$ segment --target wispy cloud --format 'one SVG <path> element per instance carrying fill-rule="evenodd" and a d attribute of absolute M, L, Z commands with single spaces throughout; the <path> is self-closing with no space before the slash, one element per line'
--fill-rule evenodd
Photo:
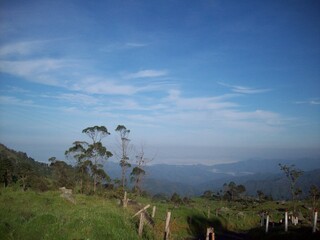
<path fill-rule="evenodd" d="M 223 109 L 237 106 L 238 104 L 229 101 L 225 101 L 225 99 L 230 98 L 231 98 L 231 95 L 212 97 L 197 97 L 189 98 L 181 97 L 181 92 L 178 90 L 169 90 L 169 94 L 165 99 L 165 101 L 176 106 L 177 108 L 181 109 L 198 110 L 219 109 Z"/>
<path fill-rule="evenodd" d="M 47 59 L 40 59 L 20 61 L 0 61 L 0 71 L 6 73 L 18 76 L 26 79 L 29 81 L 36 82 L 48 85 L 61 85 L 62 80 L 55 76 L 57 76 L 61 70 L 67 71 L 66 69 L 70 67 L 75 65 L 75 61 L 69 60 L 64 60 L 45 58 Z"/>
<path fill-rule="evenodd" d="M 67 103 L 68 104 L 75 104 L 80 106 L 84 105 L 88 106 L 89 105 L 93 106 L 99 104 L 99 99 L 93 96 L 85 94 L 77 93 L 60 93 L 62 94 L 48 95 L 42 95 L 42 97 L 56 99 L 60 100 Z"/>
<path fill-rule="evenodd" d="M 46 85 L 57 86 L 73 91 L 78 91 L 93 94 L 105 94 L 132 95 L 141 92 L 155 91 L 164 87 L 156 83 L 143 84 L 143 86 L 139 86 L 132 84 L 124 84 L 119 81 L 97 76 L 90 77 L 86 76 L 76 76 L 72 73 L 78 69 L 82 69 L 83 63 L 80 61 L 65 59 L 39 59 L 20 61 L 0 61 L 0 72 L 2 72 L 21 77 L 28 81 L 35 82 Z M 133 76 L 150 77 L 156 77 L 164 74 L 164 72 L 158 71 L 148 70 L 145 72 L 139 72 Z"/>
<path fill-rule="evenodd" d="M 123 95 L 131 95 L 137 93 L 139 90 L 139 88 L 132 85 L 124 85 L 117 83 L 116 82 L 116 81 L 98 77 L 87 77 L 77 82 L 72 84 L 70 87 L 71 90 L 85 92 L 92 94 L 107 94 L 116 95 L 114 94 Z"/>
<path fill-rule="evenodd" d="M 246 86 L 232 85 L 221 82 L 218 82 L 219 85 L 232 89 L 230 90 L 236 93 L 247 94 L 254 94 L 268 92 L 272 90 L 270 89 L 263 89 L 247 87 Z"/>
<path fill-rule="evenodd" d="M 311 99 L 304 101 L 299 101 L 293 102 L 296 104 L 303 104 L 316 105 L 320 105 L 320 100 L 317 98 L 313 99 Z"/>
<path fill-rule="evenodd" d="M 149 44 L 143 43 L 133 42 L 129 42 L 124 45 L 125 46 L 129 48 L 139 48 L 147 46 Z"/>
<path fill-rule="evenodd" d="M 142 70 L 134 73 L 131 73 L 126 75 L 125 78 L 129 79 L 144 78 L 148 78 L 163 77 L 167 75 L 169 73 L 165 70 L 157 70 L 150 69 L 146 70 Z"/>
<path fill-rule="evenodd" d="M 0 48 L 0 57 L 8 56 L 13 55 L 27 55 L 34 52 L 34 51 L 40 47 L 41 41 L 29 41 L 27 42 L 21 42 L 9 44 L 4 46 Z"/>
<path fill-rule="evenodd" d="M 8 58 L 13 57 L 17 58 L 18 57 L 24 57 L 39 53 L 42 54 L 44 49 L 48 50 L 48 43 L 51 43 L 50 49 L 51 47 L 52 49 L 52 43 L 55 43 L 58 41 L 62 41 L 66 39 L 67 38 L 54 38 L 56 39 L 39 40 L 23 41 L 11 43 L 0 47 L 0 58 L 4 58 L 4 57 Z"/>
<path fill-rule="evenodd" d="M 34 101 L 30 100 L 24 100 L 16 97 L 10 96 L 0 96 L 0 104 L 5 105 L 12 105 L 23 106 L 32 107 L 36 107 L 39 106 L 35 104 Z"/>
<path fill-rule="evenodd" d="M 112 43 L 107 45 L 100 48 L 100 51 L 105 52 L 123 51 L 133 49 L 137 49 L 142 48 L 148 46 L 148 44 L 147 43 L 139 42 L 128 42 L 124 43 Z"/>

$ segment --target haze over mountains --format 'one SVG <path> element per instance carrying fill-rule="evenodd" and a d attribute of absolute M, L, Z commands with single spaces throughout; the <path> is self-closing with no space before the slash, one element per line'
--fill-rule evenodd
<path fill-rule="evenodd" d="M 247 190 L 247 194 L 256 195 L 256 190 L 262 190 L 265 194 L 270 195 L 276 199 L 289 197 L 288 184 L 287 180 L 284 175 L 280 170 L 279 163 L 289 165 L 294 165 L 299 169 L 303 170 L 304 173 L 297 183 L 303 190 L 303 196 L 308 195 L 309 187 L 313 184 L 320 186 L 320 160 L 306 158 L 293 160 L 285 159 L 255 159 L 233 163 L 221 164 L 210 166 L 198 164 L 199 165 L 177 165 L 157 164 L 146 167 L 146 175 L 143 186 L 146 191 L 153 194 L 160 193 L 164 193 L 170 195 L 176 192 L 183 195 L 189 196 L 202 194 L 206 190 L 217 191 L 221 189 L 223 184 L 227 182 L 233 181 L 239 184 L 244 184 Z M 106 165 L 106 171 L 110 174 L 112 178 L 120 177 L 120 170 L 118 163 L 108 162 Z"/>
<path fill-rule="evenodd" d="M 152 195 L 159 193 L 165 194 L 169 196 L 175 192 L 184 196 L 190 196 L 201 195 L 204 191 L 209 190 L 216 192 L 222 189 L 223 184 L 232 181 L 238 184 L 243 184 L 246 188 L 246 194 L 253 196 L 256 195 L 257 190 L 262 190 L 266 195 L 270 195 L 275 199 L 285 199 L 290 197 L 289 190 L 289 183 L 283 172 L 280 171 L 279 163 L 287 165 L 295 165 L 296 168 L 305 171 L 298 181 L 298 186 L 303 190 L 302 197 L 308 196 L 309 189 L 312 184 L 320 187 L 320 167 L 319 165 L 320 159 L 316 158 L 306 158 L 293 160 L 287 159 L 253 159 L 239 162 L 213 165 L 179 165 L 157 164 L 146 166 L 146 175 L 143 182 L 143 189 Z M 9 157 L 18 161 L 26 161 L 41 175 L 49 174 L 47 164 L 35 161 L 25 153 L 9 149 L 0 143 L 0 155 L 3 157 Z M 118 162 L 111 161 L 107 161 L 104 167 L 108 175 L 113 179 L 121 177 L 121 169 Z M 127 170 L 127 179 L 130 180 L 130 174 L 131 168 Z M 129 180 L 127 185 L 130 187 Z"/>

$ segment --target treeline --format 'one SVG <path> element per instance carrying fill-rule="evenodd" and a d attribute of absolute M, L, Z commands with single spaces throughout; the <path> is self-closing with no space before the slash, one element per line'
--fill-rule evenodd
<path fill-rule="evenodd" d="M 74 141 L 69 148 L 65 151 L 65 157 L 74 164 L 71 165 L 54 157 L 49 158 L 49 164 L 37 162 L 33 159 L 28 157 L 26 153 L 18 152 L 9 149 L 1 144 L 0 147 L 0 181 L 3 187 L 13 186 L 21 188 L 23 190 L 30 189 L 44 191 L 61 187 L 71 188 L 80 193 L 91 194 L 99 193 L 107 189 L 125 189 L 128 185 L 127 173 L 131 166 L 130 162 L 133 153 L 129 138 L 130 130 L 123 125 L 118 125 L 115 131 L 119 137 L 119 142 L 118 151 L 112 152 L 103 144 L 102 140 L 111 134 L 105 126 L 95 126 L 86 128 L 81 132 L 88 137 L 89 141 Z M 130 179 L 133 187 L 132 191 L 138 194 L 142 193 L 141 185 L 145 172 L 145 166 L 150 160 L 145 157 L 143 147 L 141 147 L 141 150 L 135 154 L 135 167 L 131 168 Z M 121 179 L 111 179 L 104 169 L 104 164 L 112 155 L 118 159 L 121 170 Z"/>
<path fill-rule="evenodd" d="M 27 154 L 22 152 L 18 152 L 7 148 L 7 147 L 0 143 L 0 182 L 3 187 L 14 186 L 18 186 L 25 190 L 29 188 L 36 190 L 44 191 L 49 190 L 52 186 L 52 170 L 47 164 L 38 162 L 31 158 L 27 156 Z"/>

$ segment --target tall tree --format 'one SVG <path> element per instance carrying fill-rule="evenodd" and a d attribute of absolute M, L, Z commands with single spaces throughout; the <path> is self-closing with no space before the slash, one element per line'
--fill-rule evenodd
<path fill-rule="evenodd" d="M 115 131 L 119 133 L 120 139 L 120 145 L 121 153 L 119 154 L 121 170 L 122 170 L 121 175 L 121 183 L 123 188 L 125 187 L 126 183 L 126 174 L 127 168 L 131 168 L 131 164 L 129 162 L 129 158 L 128 154 L 130 142 L 129 136 L 130 132 L 129 128 L 128 130 L 124 125 L 118 125 Z"/>
<path fill-rule="evenodd" d="M 240 184 L 241 185 L 238 185 L 234 182 L 232 181 L 228 183 L 230 184 L 224 183 L 223 187 L 224 191 L 224 198 L 229 199 L 227 200 L 232 200 L 232 201 L 236 199 L 237 198 L 241 197 L 241 193 L 242 195 L 246 190 L 245 186 Z"/>
<path fill-rule="evenodd" d="M 290 189 L 292 200 L 294 204 L 294 212 L 296 209 L 296 205 L 295 201 L 298 195 L 301 194 L 301 189 L 296 186 L 296 184 L 299 178 L 303 173 L 303 171 L 294 167 L 296 166 L 294 165 L 289 166 L 285 165 L 279 164 L 281 171 L 283 171 L 285 175 L 289 181 L 290 185 Z"/>
<path fill-rule="evenodd" d="M 146 173 L 145 170 L 146 165 L 154 159 L 149 159 L 145 157 L 144 148 L 145 147 L 141 146 L 141 151 L 137 154 L 136 159 L 136 167 L 133 168 L 131 174 L 131 182 L 134 182 L 134 186 L 133 188 L 139 195 L 141 192 L 141 186 L 142 180 Z"/>
<path fill-rule="evenodd" d="M 34 171 L 31 165 L 32 164 L 30 164 L 26 162 L 21 162 L 17 167 L 17 175 L 19 176 L 19 180 L 18 180 L 21 186 L 23 191 L 27 190 L 28 187 L 30 187 L 30 179 L 31 181 L 33 174 L 34 176 Z"/>
<path fill-rule="evenodd" d="M 310 197 L 312 201 L 312 205 L 314 212 L 317 207 L 317 203 L 320 196 L 320 190 L 317 186 L 313 184 L 314 185 L 311 185 L 309 192 Z"/>
<path fill-rule="evenodd" d="M 89 159 L 88 161 L 88 157 L 86 154 L 86 149 L 88 148 L 88 144 L 87 142 L 79 141 L 75 141 L 72 147 L 65 151 L 65 154 L 67 158 L 72 158 L 76 160 L 77 181 L 79 181 L 80 187 L 80 192 L 83 193 L 84 191 L 84 181 L 86 181 L 88 177 L 89 173 L 89 169 L 92 163 Z"/>
<path fill-rule="evenodd" d="M 13 181 L 13 177 L 15 168 L 13 161 L 14 163 L 14 161 L 10 159 L 6 156 L 2 156 L 1 154 L 0 159 L 0 178 L 1 176 L 0 182 L 3 182 L 4 186 L 5 187 L 9 186 L 9 184 Z"/>
<path fill-rule="evenodd" d="M 70 188 L 74 187 L 74 169 L 70 164 L 69 166 L 66 162 L 59 160 L 58 161 L 55 157 L 51 157 L 50 159 L 49 157 L 50 166 L 53 170 L 53 171 L 55 182 L 56 187 L 65 187 Z"/>
<path fill-rule="evenodd" d="M 91 139 L 91 143 L 78 141 L 73 143 L 74 146 L 68 149 L 65 153 L 67 155 L 71 155 L 77 160 L 80 165 L 78 166 L 81 167 L 83 172 L 86 170 L 86 167 L 90 167 L 91 172 L 93 180 L 93 192 L 96 192 L 97 183 L 101 180 L 101 172 L 103 171 L 102 166 L 103 168 L 103 162 L 113 155 L 102 143 L 102 139 L 110 134 L 105 126 L 96 126 L 92 127 L 88 127 L 81 132 L 85 134 Z"/>

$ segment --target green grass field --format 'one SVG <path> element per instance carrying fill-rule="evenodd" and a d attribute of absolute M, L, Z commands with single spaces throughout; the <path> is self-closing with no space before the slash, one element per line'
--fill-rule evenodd
<path fill-rule="evenodd" d="M 11 191 L 6 189 L 1 191 L 0 200 L 0 239 L 28 239 L 32 240 L 39 239 L 139 239 L 137 235 L 135 223 L 131 219 L 129 214 L 121 208 L 117 206 L 115 202 L 97 197 L 79 195 L 75 195 L 76 205 L 60 197 L 60 192 L 52 192 L 38 193 L 30 191 L 25 192 L 19 191 Z"/>
<path fill-rule="evenodd" d="M 297 239 L 302 236 L 306 239 L 318 239 L 319 233 L 311 235 L 311 227 L 309 223 L 310 211 L 306 208 L 307 202 L 299 202 L 298 209 L 305 217 L 305 221 L 297 227 L 289 226 L 289 233 L 284 233 L 281 227 L 270 227 L 270 232 L 266 235 L 260 225 L 260 218 L 258 214 L 261 211 L 269 211 L 272 221 L 278 222 L 283 215 L 282 210 L 293 208 L 290 202 L 280 204 L 275 202 L 253 203 L 247 203 L 206 200 L 201 198 L 195 198 L 188 204 L 177 206 L 171 203 L 155 202 L 148 198 L 136 197 L 129 194 L 129 198 L 134 199 L 136 204 L 130 205 L 125 209 L 121 207 L 116 199 L 108 199 L 96 196 L 74 195 L 76 205 L 61 197 L 59 192 L 49 192 L 39 193 L 31 191 L 25 192 L 8 188 L 0 191 L 0 239 L 85 239 L 140 239 L 137 233 L 139 217 L 132 218 L 133 214 L 149 203 L 151 207 L 147 210 L 151 215 L 153 205 L 157 207 L 154 226 L 145 226 L 142 239 L 163 239 L 167 211 L 171 211 L 171 220 L 170 225 L 171 239 L 203 239 L 207 227 L 214 227 L 217 239 Z M 208 219 L 208 206 L 210 210 L 210 215 Z"/>

